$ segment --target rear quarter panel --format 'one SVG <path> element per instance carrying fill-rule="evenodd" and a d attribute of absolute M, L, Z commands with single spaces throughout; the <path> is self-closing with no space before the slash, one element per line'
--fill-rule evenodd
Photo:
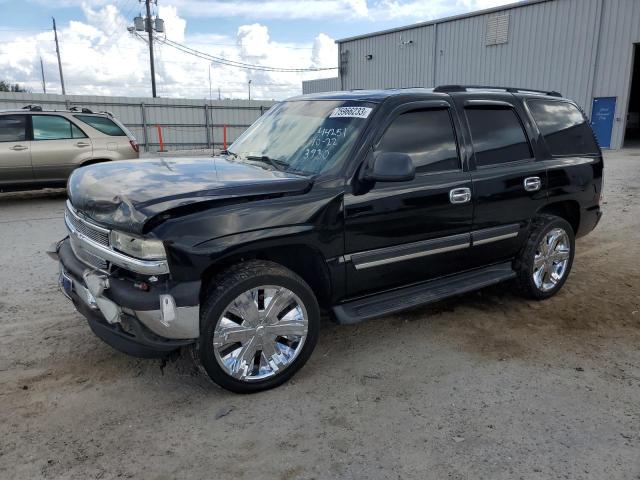
<path fill-rule="evenodd" d="M 139 153 L 134 150 L 131 145 L 128 137 L 124 136 L 115 137 L 99 133 L 91 138 L 93 145 L 93 159 L 119 160 L 134 159 L 139 158 Z"/>
<path fill-rule="evenodd" d="M 581 236 L 591 231 L 599 219 L 600 212 L 599 203 L 602 189 L 603 169 L 603 161 L 602 156 L 596 157 L 572 157 L 552 158 L 543 162 L 547 165 L 548 187 L 548 204 L 565 201 L 574 201 L 578 203 L 580 208 L 580 221 L 577 236 Z"/>

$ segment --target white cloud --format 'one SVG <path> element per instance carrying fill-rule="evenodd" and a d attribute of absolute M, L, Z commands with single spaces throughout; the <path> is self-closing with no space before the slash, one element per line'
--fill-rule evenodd
<path fill-rule="evenodd" d="M 338 47 L 334 40 L 326 34 L 321 33 L 314 39 L 312 54 L 312 66 L 315 68 L 320 68 L 334 66 L 337 60 L 338 54 Z"/>
<path fill-rule="evenodd" d="M 402 19 L 413 23 L 421 21 L 426 21 L 472 11 L 475 11 L 513 3 L 517 0 L 411 0 L 407 1 L 395 0 L 380 0 L 373 3 L 369 10 L 368 16 L 373 20 L 396 19 Z"/>
<path fill-rule="evenodd" d="M 320 32 L 311 43 L 286 43 L 274 41 L 263 22 L 272 19 L 342 22 L 366 21 L 372 24 L 394 20 L 410 23 L 511 3 L 512 0 L 231 0 L 166 0 L 159 6 L 159 16 L 164 19 L 167 38 L 190 46 L 208 54 L 246 63 L 288 68 L 333 67 L 337 65 L 337 47 L 332 38 Z M 145 41 L 126 32 L 132 11 L 130 2 L 119 2 L 127 11 L 117 10 L 117 0 L 63 0 L 65 6 L 80 6 L 86 19 L 58 25 L 65 79 L 68 93 L 143 96 L 150 95 L 148 48 Z M 251 71 L 218 64 L 209 65 L 208 61 L 190 56 L 167 45 L 156 44 L 156 71 L 159 96 L 205 98 L 209 96 L 209 75 L 214 98 L 219 87 L 224 98 L 247 98 L 247 81 L 252 80 L 253 98 L 280 99 L 301 93 L 301 80 L 338 75 L 336 70 L 302 73 Z M 39 56 L 44 60 L 48 92 L 61 92 L 52 32 L 47 31 L 39 33 L 0 31 L 0 79 L 21 83 L 34 91 L 40 91 L 40 73 Z M 237 17 L 251 19 L 245 25 L 241 25 L 234 36 L 214 34 L 187 34 L 187 18 Z M 48 0 L 26 0 L 43 4 Z"/>
<path fill-rule="evenodd" d="M 243 18 L 260 21 L 266 21 L 275 19 L 294 20 L 299 19 L 341 21 L 364 20 L 380 21 L 400 18 L 413 22 L 513 3 L 523 0 L 170 0 L 170 4 L 174 6 L 186 17 L 211 18 Z M 115 0 L 64 0 L 56 2 L 58 6 L 76 6 L 89 5 L 95 8 L 102 8 L 111 4 Z M 29 1 L 50 5 L 49 0 L 31 0 Z"/>
<path fill-rule="evenodd" d="M 241 17 L 264 20 L 277 19 L 326 19 L 363 18 L 368 15 L 367 0 L 266 0 L 262 1 L 252 0 L 232 0 L 228 1 L 216 0 L 209 1 L 191 0 L 172 0 L 172 4 L 176 5 L 180 11 L 187 16 L 210 17 Z"/>
<path fill-rule="evenodd" d="M 237 42 L 241 50 L 243 56 L 257 58 L 264 58 L 268 56 L 270 48 L 270 39 L 267 27 L 256 23 L 257 24 L 245 25 L 239 26 L 237 37 Z"/>
<path fill-rule="evenodd" d="M 69 94 L 94 94 L 140 96 L 150 96 L 150 83 L 148 49 L 144 39 L 128 34 L 126 30 L 128 23 L 113 5 L 98 6 L 83 4 L 84 21 L 73 21 L 66 25 L 58 25 L 66 89 Z M 270 72 L 242 69 L 216 64 L 188 55 L 162 43 L 156 43 L 156 76 L 158 95 L 168 97 L 209 98 L 209 73 L 214 98 L 219 87 L 224 98 L 247 98 L 247 82 L 252 79 L 252 98 L 280 99 L 301 93 L 301 80 L 332 75 L 336 71 L 305 73 Z M 246 63 L 288 68 L 331 67 L 337 63 L 337 51 L 333 40 L 321 33 L 312 44 L 279 43 L 271 40 L 267 26 L 257 23 L 240 26 L 235 37 L 202 34 L 190 37 L 186 33 L 187 22 L 173 5 L 160 7 L 159 14 L 164 20 L 167 38 L 182 43 L 209 54 Z M 0 38 L 0 78 L 25 85 L 35 92 L 41 91 L 39 61 L 39 55 L 43 57 L 48 92 L 60 92 L 59 78 L 52 31 L 33 35 L 9 36 L 3 32 Z"/>

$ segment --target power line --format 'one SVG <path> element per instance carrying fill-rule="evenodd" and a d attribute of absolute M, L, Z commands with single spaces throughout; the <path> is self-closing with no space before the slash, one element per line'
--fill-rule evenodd
<path fill-rule="evenodd" d="M 249 70 L 253 70 L 277 72 L 294 72 L 298 73 L 305 72 L 312 72 L 332 70 L 336 70 L 338 67 L 296 68 L 288 68 L 274 67 L 231 60 L 205 53 L 182 44 L 165 38 L 158 38 L 157 41 L 170 46 L 187 54 L 216 63 L 228 66 Z"/>
<path fill-rule="evenodd" d="M 235 43 L 213 43 L 201 41 L 202 42 L 191 42 L 192 45 L 215 46 L 221 46 L 232 47 L 240 49 L 244 47 Z M 288 49 L 293 50 L 313 50 L 314 47 L 310 47 L 296 46 L 284 44 L 277 44 L 278 48 Z"/>
<path fill-rule="evenodd" d="M 159 39 L 159 41 L 184 52 L 198 57 L 207 59 L 213 62 L 235 67 L 256 70 L 280 72 L 299 72 L 320 71 L 337 69 L 337 67 L 311 68 L 294 68 L 274 67 L 231 60 L 223 57 L 219 57 L 199 51 L 180 43 L 167 39 Z"/>
<path fill-rule="evenodd" d="M 102 46 L 105 47 L 110 46 L 121 39 L 124 34 L 127 33 L 127 29 L 122 30 L 120 25 L 114 25 L 114 30 L 107 36 L 107 40 L 105 42 Z M 127 20 L 138 4 L 137 0 L 134 1 L 134 2 L 123 16 L 125 23 L 125 28 L 126 26 Z M 123 11 L 130 4 L 132 0 L 128 0 L 122 9 Z"/>

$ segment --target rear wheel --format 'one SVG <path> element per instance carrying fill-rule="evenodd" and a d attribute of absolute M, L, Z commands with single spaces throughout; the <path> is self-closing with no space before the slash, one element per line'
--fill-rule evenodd
<path fill-rule="evenodd" d="M 197 348 L 198 359 L 212 380 L 224 388 L 239 393 L 251 393 L 275 387 L 290 379 L 307 361 L 317 342 L 320 318 L 319 307 L 311 289 L 298 275 L 275 263 L 262 261 L 252 261 L 234 266 L 215 279 L 204 303 L 201 318 L 201 336 Z"/>
<path fill-rule="evenodd" d="M 575 248 L 574 232 L 570 224 L 562 218 L 551 215 L 540 215 L 533 220 L 533 228 L 526 246 L 521 253 L 516 263 L 516 269 L 518 274 L 517 281 L 520 290 L 526 295 L 535 299 L 546 299 L 556 294 L 563 286 L 568 276 L 572 266 Z"/>

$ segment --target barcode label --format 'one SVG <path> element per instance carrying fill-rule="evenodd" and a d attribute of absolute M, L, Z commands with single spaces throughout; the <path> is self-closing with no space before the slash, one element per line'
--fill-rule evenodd
<path fill-rule="evenodd" d="M 333 110 L 329 118 L 367 118 L 373 109 L 369 107 L 338 107 Z"/>

